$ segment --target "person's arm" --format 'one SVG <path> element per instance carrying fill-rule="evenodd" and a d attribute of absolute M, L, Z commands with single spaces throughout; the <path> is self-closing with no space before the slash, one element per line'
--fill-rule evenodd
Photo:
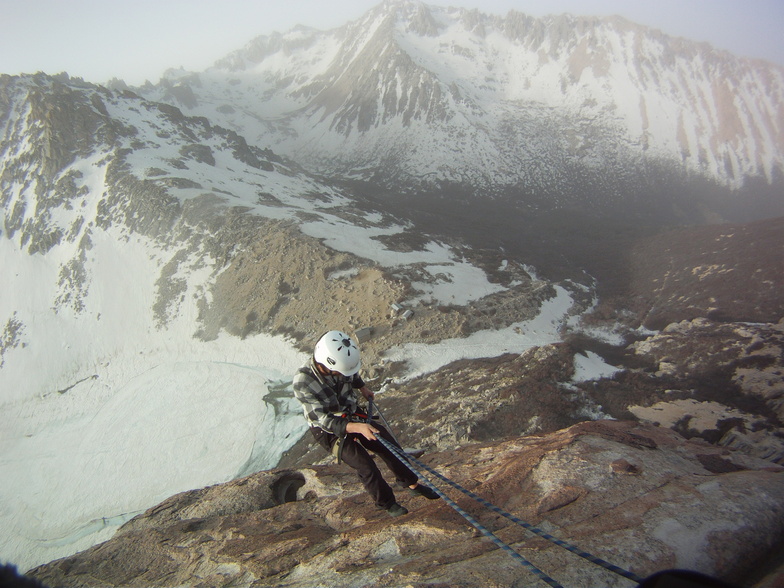
<path fill-rule="evenodd" d="M 359 434 L 369 440 L 376 440 L 375 433 L 378 433 L 378 430 L 371 425 L 367 423 L 361 422 L 351 422 L 347 424 L 345 429 L 346 433 L 354 433 Z"/>

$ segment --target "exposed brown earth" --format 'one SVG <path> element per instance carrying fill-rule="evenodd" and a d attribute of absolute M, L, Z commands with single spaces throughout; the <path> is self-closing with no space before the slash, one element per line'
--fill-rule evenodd
<path fill-rule="evenodd" d="M 535 316 L 542 301 L 555 293 L 547 283 L 532 279 L 520 266 L 512 263 L 503 271 L 497 270 L 503 257 L 498 253 L 475 253 L 476 262 L 486 267 L 490 279 L 507 285 L 506 290 L 483 298 L 468 308 L 455 305 L 427 304 L 417 303 L 410 305 L 416 319 L 407 321 L 393 315 L 392 303 L 405 303 L 416 294 L 409 278 L 357 256 L 332 250 L 316 239 L 303 235 L 294 224 L 276 221 L 261 221 L 257 236 L 250 244 L 234 256 L 218 277 L 212 292 L 212 302 L 203 306 L 201 338 L 214 338 L 221 328 L 236 336 L 246 336 L 255 332 L 285 333 L 305 350 L 310 350 L 320 334 L 334 328 L 344 329 L 353 334 L 364 328 L 372 328 L 372 336 L 362 342 L 364 362 L 369 369 L 376 365 L 383 351 L 408 342 L 433 343 L 444 339 L 465 336 L 478 330 L 500 328 Z M 407 249 L 422 246 L 411 238 L 386 245 Z M 428 275 L 419 273 L 418 280 L 426 280 Z"/>

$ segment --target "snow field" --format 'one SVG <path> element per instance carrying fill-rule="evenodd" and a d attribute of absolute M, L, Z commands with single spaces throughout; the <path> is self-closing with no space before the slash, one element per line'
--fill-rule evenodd
<path fill-rule="evenodd" d="M 160 330 L 153 312 L 156 291 L 155 277 L 166 256 L 147 240 L 93 230 L 87 272 L 90 277 L 80 311 L 65 304 L 55 311 L 53 302 L 62 289 L 58 284 L 59 266 L 69 254 L 56 248 L 45 255 L 29 256 L 8 239 L 0 240 L 0 263 L 14 278 L 14 288 L 4 290 L 0 302 L 0 317 L 14 316 L 23 323 L 22 344 L 6 352 L 0 379 L 0 525 L 6 532 L 0 536 L 0 559 L 14 563 L 22 570 L 79 551 L 110 537 L 119 524 L 174 493 L 234 479 L 253 457 L 258 469 L 273 467 L 282 452 L 298 438 L 304 427 L 298 405 L 268 399 L 269 387 L 287 381 L 305 358 L 282 338 L 259 336 L 241 340 L 224 335 L 209 343 L 194 339 L 197 311 L 193 293 L 202 288 L 212 269 L 204 268 L 191 274 L 176 317 Z"/>

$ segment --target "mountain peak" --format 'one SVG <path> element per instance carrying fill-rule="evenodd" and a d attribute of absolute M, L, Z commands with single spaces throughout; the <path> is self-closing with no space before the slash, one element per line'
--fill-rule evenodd
<path fill-rule="evenodd" d="M 696 177 L 738 191 L 752 178 L 762 178 L 769 184 L 784 176 L 781 97 L 784 93 L 784 69 L 740 59 L 704 44 L 671 37 L 618 17 L 578 17 L 569 14 L 536 18 L 512 10 L 502 18 L 468 10 L 435 8 L 417 0 L 387 0 L 358 19 L 332 31 L 299 30 L 259 38 L 210 70 L 216 82 L 194 92 L 195 99 L 177 104 L 247 134 L 252 141 L 302 159 L 317 173 L 341 173 L 345 170 L 372 169 L 372 176 L 397 185 L 402 181 L 426 191 L 450 183 L 470 183 L 473 189 L 495 194 L 507 191 L 545 192 L 563 202 L 584 198 L 584 181 L 608 195 L 639 193 L 642 186 L 627 184 L 628 170 L 640 166 L 649 177 L 677 175 L 686 184 Z M 222 89 L 227 82 L 242 100 L 245 120 L 202 105 L 225 103 Z M 159 100 L 178 100 L 163 88 L 146 96 Z M 231 79 L 240 68 L 253 74 L 242 79 Z"/>
<path fill-rule="evenodd" d="M 433 17 L 431 10 L 426 4 L 417 0 L 386 0 L 380 7 L 382 12 L 392 16 L 398 22 L 402 23 L 405 27 L 405 31 L 423 36 L 437 36 L 439 28 L 437 23 Z"/>

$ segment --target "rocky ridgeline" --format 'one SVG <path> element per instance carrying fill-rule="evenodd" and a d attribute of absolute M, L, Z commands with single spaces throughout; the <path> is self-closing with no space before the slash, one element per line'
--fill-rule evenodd
<path fill-rule="evenodd" d="M 248 139 L 300 160 L 302 165 L 325 175 L 362 178 L 385 185 L 396 194 L 438 192 L 447 197 L 465 188 L 473 195 L 501 195 L 508 189 L 535 209 L 580 208 L 589 212 L 619 210 L 629 219 L 644 211 L 692 221 L 714 218 L 717 211 L 747 219 L 754 189 L 742 204 L 715 184 L 742 186 L 743 176 L 774 179 L 782 168 L 779 103 L 784 81 L 781 67 L 756 60 L 741 59 L 705 44 L 674 38 L 619 18 L 578 17 L 567 15 L 534 18 L 513 10 L 500 17 L 457 8 L 442 8 L 419 2 L 385 2 L 344 26 L 326 31 L 300 28 L 257 38 L 203 72 L 169 71 L 161 82 L 138 89 L 146 96 L 208 117 L 224 126 L 243 130 Z M 766 201 L 754 194 L 755 205 L 782 214 L 780 198 Z M 687 112 L 683 117 L 661 117 L 662 112 Z"/>
<path fill-rule="evenodd" d="M 327 586 L 542 586 L 541 580 L 480 535 L 443 501 L 432 502 L 397 491 L 410 514 L 394 519 L 375 509 L 354 475 L 346 466 L 321 465 L 265 471 L 228 483 L 178 494 L 125 524 L 111 540 L 79 554 L 34 569 L 29 574 L 51 586 Z M 432 468 L 499 507 L 561 539 L 643 577 L 663 568 L 688 568 L 749 585 L 766 574 L 770 556 L 784 530 L 784 468 L 739 452 L 684 438 L 669 429 L 620 421 L 587 422 L 550 434 L 467 445 L 459 449 L 425 454 L 421 459 Z M 546 541 L 445 487 L 445 492 L 495 534 L 555 580 L 567 586 L 629 586 L 633 583 Z"/>
<path fill-rule="evenodd" d="M 129 93 L 120 94 L 64 76 L 53 77 L 38 74 L 28 77 L 1 76 L 0 81 L 0 119 L 7 123 L 0 147 L 3 159 L 0 175 L 0 202 L 4 215 L 3 229 L 6 237 L 17 240 L 29 255 L 45 254 L 57 247 L 63 259 L 55 307 L 71 306 L 77 313 L 81 311 L 91 278 L 86 268 L 95 230 L 114 231 L 119 235 L 135 234 L 145 237 L 170 254 L 170 261 L 176 264 L 195 251 L 202 254 L 197 264 L 209 263 L 209 256 L 219 257 L 209 246 L 210 238 L 226 237 L 226 206 L 201 207 L 202 217 L 193 218 L 194 204 L 185 204 L 168 190 L 171 178 L 145 179 L 142 170 L 133 169 L 127 160 L 134 150 L 146 147 L 142 117 L 135 126 L 119 113 L 148 112 L 146 123 L 156 127 L 160 137 L 183 143 L 213 139 L 220 131 L 194 119 L 187 119 L 173 107 L 148 103 Z M 159 305 L 166 308 L 177 295 L 164 287 L 159 294 Z M 228 148 L 234 153 L 242 152 L 240 141 L 235 140 Z M 88 176 L 91 172 L 102 179 L 100 184 Z M 238 235 L 232 235 L 229 241 L 238 242 Z"/>

